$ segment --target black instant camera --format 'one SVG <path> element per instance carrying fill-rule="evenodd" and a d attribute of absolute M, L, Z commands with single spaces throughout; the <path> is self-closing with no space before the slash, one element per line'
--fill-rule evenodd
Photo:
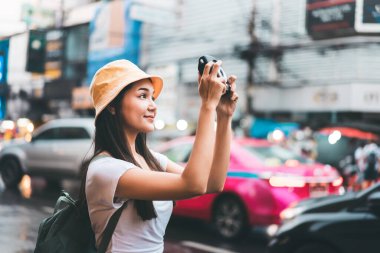
<path fill-rule="evenodd" d="M 201 75 L 202 75 L 206 64 L 211 61 L 216 62 L 217 62 L 217 59 L 215 57 L 208 55 L 203 55 L 205 56 L 201 56 L 198 61 L 198 70 L 200 74 Z M 225 79 L 226 83 L 226 94 L 230 93 L 231 87 L 231 86 L 228 82 L 228 78 L 222 67 L 220 67 L 218 73 L 218 77 L 221 77 Z M 212 66 L 210 70 L 211 72 L 212 68 Z"/>

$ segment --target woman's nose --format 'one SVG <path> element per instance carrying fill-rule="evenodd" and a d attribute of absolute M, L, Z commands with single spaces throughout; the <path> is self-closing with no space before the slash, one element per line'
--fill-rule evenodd
<path fill-rule="evenodd" d="M 153 101 L 155 100 L 151 100 L 149 105 L 148 110 L 153 111 L 155 111 L 157 108 L 157 106 L 155 102 Z"/>

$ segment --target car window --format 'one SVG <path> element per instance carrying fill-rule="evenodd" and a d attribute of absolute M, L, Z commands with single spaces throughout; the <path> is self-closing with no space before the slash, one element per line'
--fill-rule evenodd
<path fill-rule="evenodd" d="M 57 133 L 56 128 L 51 128 L 44 131 L 43 131 L 37 135 L 33 137 L 33 141 L 44 140 L 55 140 L 57 138 L 56 131 Z"/>
<path fill-rule="evenodd" d="M 165 155 L 171 160 L 175 162 L 187 162 L 193 146 L 191 143 L 185 143 L 187 144 L 182 144 L 174 146 L 163 152 L 164 156 Z"/>
<path fill-rule="evenodd" d="M 250 145 L 244 145 L 242 146 L 252 154 L 259 158 L 262 162 L 268 166 L 276 166 L 284 164 L 288 161 L 295 160 L 301 163 L 310 163 L 311 161 L 303 157 L 296 154 L 290 150 L 287 149 L 280 146 L 275 145 L 269 146 L 262 146 L 258 147 Z"/>
<path fill-rule="evenodd" d="M 90 139 L 91 137 L 87 131 L 87 130 L 81 127 L 60 127 L 62 128 L 58 128 L 57 139 L 62 140 L 69 140 L 86 139 Z"/>

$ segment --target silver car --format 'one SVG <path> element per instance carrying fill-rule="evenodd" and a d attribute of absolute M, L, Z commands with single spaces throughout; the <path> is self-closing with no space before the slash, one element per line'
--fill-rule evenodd
<path fill-rule="evenodd" d="M 58 180 L 65 178 L 79 177 L 82 162 L 93 154 L 93 139 L 95 127 L 94 126 L 94 119 L 78 118 L 76 119 L 61 119 L 53 120 L 36 129 L 30 142 L 19 140 L 15 140 L 5 145 L 0 152 L 0 172 L 5 185 L 9 187 L 17 186 L 24 174 L 41 176 L 49 179 Z"/>

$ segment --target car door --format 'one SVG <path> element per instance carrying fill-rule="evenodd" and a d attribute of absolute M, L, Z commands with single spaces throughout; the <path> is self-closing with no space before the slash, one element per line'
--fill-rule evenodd
<path fill-rule="evenodd" d="M 333 222 L 328 232 L 323 234 L 330 235 L 331 240 L 338 245 L 342 252 L 352 253 L 356 252 L 375 253 L 380 252 L 379 240 L 380 236 L 380 223 L 379 214 L 374 213 L 368 208 L 367 203 L 360 203 L 359 205 L 349 209 L 347 212 L 342 212 L 341 220 Z"/>
<path fill-rule="evenodd" d="M 25 164 L 28 170 L 32 172 L 35 170 L 46 170 L 54 167 L 55 160 L 54 155 L 55 146 L 55 142 L 57 138 L 57 128 L 53 127 L 44 130 L 32 138 L 32 140 L 29 144 L 25 145 L 23 149 L 26 155 Z"/>
<path fill-rule="evenodd" d="M 92 153 L 90 149 L 92 142 L 91 136 L 85 127 L 77 126 L 66 126 L 58 128 L 56 144 L 54 154 L 56 161 L 56 166 L 58 170 L 66 171 L 70 174 L 77 175 L 79 172 L 80 166 L 82 162 L 87 154 Z"/>
<path fill-rule="evenodd" d="M 355 213 L 359 213 L 363 215 L 363 219 L 358 221 L 356 224 L 351 224 L 350 228 L 343 228 L 343 231 L 346 231 L 346 236 L 348 237 L 346 245 L 347 246 L 346 250 L 352 250 L 349 252 L 358 252 L 375 253 L 380 252 L 379 237 L 380 239 L 380 211 L 371 210 L 369 206 L 367 201 L 361 203 L 349 211 Z"/>

